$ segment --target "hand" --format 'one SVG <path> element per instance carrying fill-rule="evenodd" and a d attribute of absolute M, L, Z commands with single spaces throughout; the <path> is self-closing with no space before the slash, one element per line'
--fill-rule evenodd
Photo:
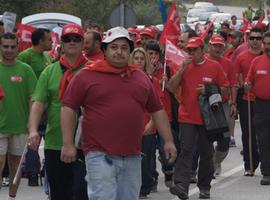
<path fill-rule="evenodd" d="M 196 89 L 199 94 L 204 95 L 205 95 L 205 86 L 202 84 L 197 85 L 200 86 Z"/>
<path fill-rule="evenodd" d="M 236 117 L 238 113 L 237 108 L 235 104 L 231 104 L 230 111 L 230 115 L 234 120 L 235 118 Z"/>
<path fill-rule="evenodd" d="M 244 88 L 245 90 L 250 92 L 252 88 L 252 85 L 250 83 L 246 82 L 244 84 Z"/>
<path fill-rule="evenodd" d="M 36 131 L 32 131 L 34 132 L 30 132 L 27 139 L 27 144 L 30 149 L 34 150 L 38 150 L 38 149 L 40 142 L 40 136 L 38 132 Z"/>
<path fill-rule="evenodd" d="M 70 145 L 63 145 L 62 149 L 61 150 L 61 160 L 66 163 L 70 163 L 76 160 L 76 156 L 77 152 L 76 147 L 75 148 L 74 144 Z"/>
<path fill-rule="evenodd" d="M 173 142 L 165 142 L 164 146 L 164 150 L 166 158 L 167 159 L 169 163 L 171 163 L 175 161 L 177 157 L 177 151 L 175 146 Z"/>
<path fill-rule="evenodd" d="M 186 68 L 188 65 L 192 63 L 192 56 L 187 56 L 183 62 L 183 63 L 182 67 Z"/>

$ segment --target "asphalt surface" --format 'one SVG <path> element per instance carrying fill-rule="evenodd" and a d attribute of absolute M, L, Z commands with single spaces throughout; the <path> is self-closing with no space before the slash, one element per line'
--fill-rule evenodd
<path fill-rule="evenodd" d="M 254 177 L 247 177 L 243 176 L 244 173 L 243 168 L 242 157 L 240 154 L 241 148 L 241 133 L 240 129 L 239 122 L 236 122 L 235 134 L 236 144 L 238 146 L 230 148 L 229 154 L 225 160 L 222 165 L 222 174 L 212 181 L 211 198 L 213 200 L 270 200 L 270 186 L 261 186 L 260 184 L 261 176 L 260 171 L 261 170 L 257 169 Z M 17 194 L 17 200 L 47 200 L 46 196 L 43 191 L 43 186 L 31 187 L 27 186 L 27 179 L 22 179 L 22 181 Z M 147 199 L 154 200 L 177 200 L 178 198 L 170 194 L 168 190 L 164 184 L 164 176 L 161 172 L 159 162 L 157 161 L 158 165 L 159 177 L 158 189 L 157 193 L 151 193 Z M 190 187 L 189 195 L 189 199 L 192 200 L 198 199 L 198 189 L 194 183 Z M 0 193 L 0 200 L 6 200 L 7 198 L 8 190 L 5 186 Z"/>

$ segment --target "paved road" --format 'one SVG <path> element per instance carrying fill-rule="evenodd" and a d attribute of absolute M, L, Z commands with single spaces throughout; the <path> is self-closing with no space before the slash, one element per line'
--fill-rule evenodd
<path fill-rule="evenodd" d="M 240 154 L 241 146 L 240 131 L 239 122 L 237 122 L 235 131 L 236 137 L 237 147 L 233 148 L 230 148 L 230 152 L 228 156 L 225 160 L 222 167 L 223 167 L 222 174 L 214 180 L 212 182 L 212 188 L 211 192 L 212 200 L 270 200 L 270 186 L 262 186 L 259 184 L 261 177 L 259 168 L 257 169 L 255 177 L 247 177 L 243 176 L 242 158 Z M 27 187 L 27 180 L 23 179 L 20 187 L 18 193 L 18 200 L 46 200 L 46 196 L 44 195 L 43 190 L 41 186 L 37 187 Z M 150 200 L 175 200 L 179 199 L 170 194 L 164 184 L 164 175 L 160 172 L 159 182 L 158 189 L 158 193 L 152 193 L 149 197 Z M 190 200 L 198 199 L 198 191 L 197 187 L 193 184 L 190 188 Z M 5 200 L 7 195 L 7 188 L 3 188 L 3 189 L 0 193 L 0 200 Z M 159 170 L 160 171 L 160 166 L 158 166 Z"/>

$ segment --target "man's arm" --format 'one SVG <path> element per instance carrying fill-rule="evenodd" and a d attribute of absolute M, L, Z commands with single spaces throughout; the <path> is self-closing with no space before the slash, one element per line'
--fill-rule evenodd
<path fill-rule="evenodd" d="M 165 144 L 164 145 L 164 151 L 166 155 L 166 158 L 171 162 L 175 161 L 175 160 L 177 156 L 177 151 L 175 147 L 173 137 L 171 131 L 170 125 L 168 120 L 167 115 L 164 110 L 160 110 L 153 113 L 152 114 L 152 118 L 159 132 L 164 140 Z"/>
<path fill-rule="evenodd" d="M 170 78 L 168 85 L 169 83 L 169 89 L 173 94 L 179 86 L 181 80 L 184 72 L 185 70 L 191 62 L 191 57 L 187 57 L 189 58 L 186 58 L 183 62 L 182 66 L 175 75 L 173 75 L 171 79 Z"/>
<path fill-rule="evenodd" d="M 38 127 L 40 122 L 41 117 L 44 111 L 44 103 L 42 102 L 37 101 L 33 102 L 31 107 L 29 119 L 29 135 L 27 140 L 28 144 L 29 147 L 35 150 L 37 150 L 38 146 L 39 146 L 40 138 L 38 131 Z"/>
<path fill-rule="evenodd" d="M 64 106 L 63 106 L 61 110 L 61 125 L 63 137 L 63 146 L 61 152 L 61 160 L 66 163 L 69 163 L 75 161 L 76 157 L 76 148 L 74 144 L 74 133 L 76 125 L 76 111 L 71 108 Z"/>

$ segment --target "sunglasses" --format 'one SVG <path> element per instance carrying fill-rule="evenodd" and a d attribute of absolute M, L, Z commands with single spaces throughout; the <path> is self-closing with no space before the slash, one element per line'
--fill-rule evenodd
<path fill-rule="evenodd" d="M 259 37 L 251 36 L 250 35 L 249 40 L 255 41 L 254 40 L 258 41 L 262 40 L 262 37 L 258 36 Z"/>
<path fill-rule="evenodd" d="M 82 37 L 76 36 L 64 36 L 66 37 L 62 37 L 62 42 L 67 43 L 71 42 L 72 41 L 76 43 L 82 42 Z"/>

